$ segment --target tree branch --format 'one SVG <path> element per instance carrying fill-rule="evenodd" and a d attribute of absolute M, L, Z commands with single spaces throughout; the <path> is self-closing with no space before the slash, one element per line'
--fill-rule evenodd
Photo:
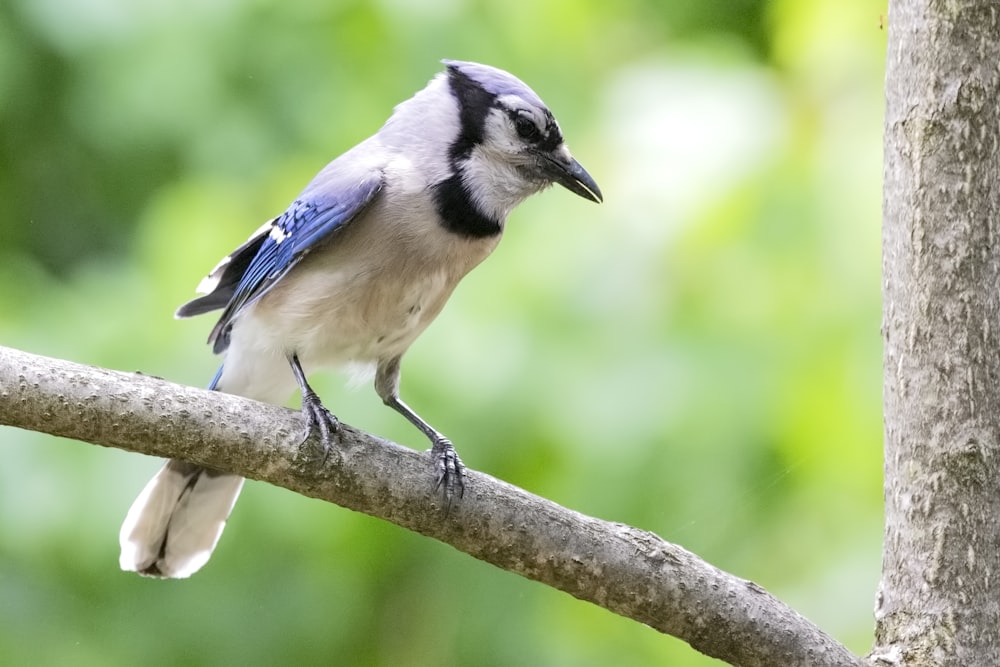
<path fill-rule="evenodd" d="M 486 562 L 553 587 L 684 640 L 699 651 L 738 666 L 846 666 L 867 664 L 804 618 L 752 582 L 722 572 L 681 547 L 639 529 L 582 515 L 484 474 L 468 470 L 465 495 L 446 512 L 439 493 L 435 493 L 428 456 L 344 426 L 342 441 L 324 463 L 314 437 L 299 445 L 305 426 L 298 412 L 225 394 L 181 386 L 153 377 L 85 366 L 0 347 L 0 423 L 151 455 L 182 459 L 260 480 L 380 518 L 441 541 Z"/>

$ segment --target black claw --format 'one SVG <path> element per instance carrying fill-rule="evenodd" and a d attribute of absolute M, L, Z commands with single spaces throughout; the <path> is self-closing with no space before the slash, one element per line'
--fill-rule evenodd
<path fill-rule="evenodd" d="M 303 392 L 302 403 L 302 411 L 306 420 L 307 428 L 302 442 L 306 442 L 311 434 L 318 431 L 322 448 L 322 459 L 325 463 L 333 447 L 339 443 L 339 439 L 341 426 L 339 420 L 322 403 L 314 391 Z"/>
<path fill-rule="evenodd" d="M 432 461 L 436 473 L 435 492 L 443 488 L 445 499 L 449 507 L 457 489 L 459 499 L 464 496 L 464 473 L 465 467 L 451 442 L 445 438 L 441 438 L 434 441 L 431 451 Z"/>

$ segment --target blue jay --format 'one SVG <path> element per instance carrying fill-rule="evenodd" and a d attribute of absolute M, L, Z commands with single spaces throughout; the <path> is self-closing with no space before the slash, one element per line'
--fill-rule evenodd
<path fill-rule="evenodd" d="M 184 318 L 219 309 L 223 312 L 208 338 L 215 352 L 226 356 L 209 388 L 282 406 L 298 386 L 309 434 L 317 431 L 326 448 L 335 445 L 339 424 L 309 386 L 304 369 L 362 363 L 374 366 L 374 385 L 379 398 L 429 437 L 435 479 L 448 501 L 463 489 L 463 466 L 451 442 L 399 399 L 400 361 L 407 349 L 441 310 L 457 283 L 496 248 L 513 207 L 555 182 L 593 202 L 603 201 L 598 185 L 569 152 L 553 115 L 529 87 L 507 72 L 481 64 L 445 60 L 446 68 L 410 99 L 398 105 L 381 130 L 325 166 L 284 213 L 268 222 L 216 266 L 199 287 L 200 297 L 180 307 L 175 316 Z M 209 559 L 242 487 L 244 478 L 172 459 L 149 482 L 131 506 L 120 533 L 121 569 L 153 577 L 184 578 L 199 570 Z"/>

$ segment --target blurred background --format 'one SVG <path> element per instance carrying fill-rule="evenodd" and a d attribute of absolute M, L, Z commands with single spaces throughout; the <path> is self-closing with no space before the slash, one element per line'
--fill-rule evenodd
<path fill-rule="evenodd" d="M 885 0 L 472 1 L 164 0 L 9 0 L 0 5 L 0 345 L 205 386 L 219 364 L 204 342 L 214 318 L 174 321 L 171 314 L 215 262 L 286 205 L 324 163 L 377 130 L 391 111 L 441 69 L 440 58 L 476 60 L 508 69 L 532 86 L 556 114 L 573 151 L 602 187 L 607 201 L 601 207 L 554 188 L 516 209 L 497 253 L 469 276 L 404 362 L 403 397 L 455 441 L 466 464 L 585 513 L 654 531 L 734 574 L 754 580 L 860 653 L 869 648 L 881 543 L 880 167 Z M 0 663 L 7 665 L 227 665 L 231 664 L 681 666 L 719 665 L 677 640 L 383 522 L 256 482 L 248 484 L 212 561 L 190 581 L 156 582 L 118 571 L 117 533 L 128 506 L 159 464 L 155 459 L 0 427 Z M 409 446 L 425 449 L 424 438 L 365 387 L 351 389 L 336 372 L 316 376 L 314 386 L 342 420 Z"/>

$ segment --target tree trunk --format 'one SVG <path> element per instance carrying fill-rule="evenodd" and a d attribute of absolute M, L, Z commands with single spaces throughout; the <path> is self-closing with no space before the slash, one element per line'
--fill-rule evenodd
<path fill-rule="evenodd" d="M 899 0 L 890 4 L 886 89 L 883 256 L 883 298 L 886 522 L 882 579 L 876 602 L 876 655 L 889 658 L 893 664 L 974 667 L 1000 665 L 1000 315 L 1000 239 L 997 216 L 1000 205 L 1000 4 L 995 0 Z"/>

